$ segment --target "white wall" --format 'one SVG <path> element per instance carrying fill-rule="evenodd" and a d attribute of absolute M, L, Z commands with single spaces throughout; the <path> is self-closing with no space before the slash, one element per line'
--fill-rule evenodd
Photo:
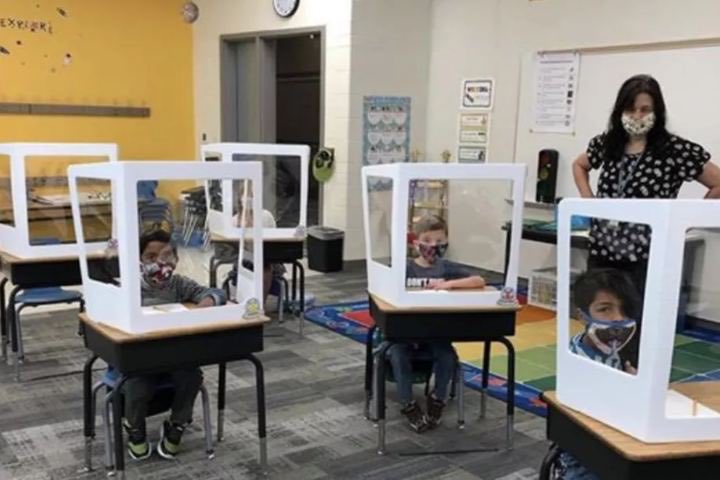
<path fill-rule="evenodd" d="M 711 38 L 720 36 L 716 20 L 720 15 L 720 3 L 716 0 L 687 0 L 682 2 L 650 0 L 545 0 L 530 2 L 526 0 L 433 0 L 427 121 L 427 157 L 438 156 L 446 147 L 455 153 L 461 78 L 477 76 L 490 76 L 496 79 L 495 103 L 492 117 L 489 159 L 495 162 L 517 161 L 515 154 L 516 121 L 520 80 L 520 65 L 523 54 L 540 50 L 583 48 Z M 523 242 L 520 274 L 526 277 L 532 268 L 555 265 L 554 249 L 530 242 Z M 526 217 L 547 218 L 548 212 L 526 210 Z"/>
<path fill-rule="evenodd" d="M 369 95 L 394 96 L 411 96 L 411 112 L 410 149 L 424 149 L 426 136 L 427 84 L 429 61 L 431 0 L 354 0 L 352 16 L 352 37 L 350 95 L 350 132 L 347 185 L 347 203 L 329 207 L 344 211 L 347 217 L 345 247 L 346 259 L 364 258 L 361 186 L 360 173 L 362 162 L 363 97 Z"/>
<path fill-rule="evenodd" d="M 248 0 L 196 0 L 201 12 L 199 20 L 194 24 L 194 51 L 196 130 L 198 139 L 203 131 L 211 142 L 220 138 L 219 35 L 294 28 L 326 26 L 326 48 L 324 102 L 324 137 L 320 142 L 334 148 L 337 161 L 335 175 L 323 188 L 323 223 L 346 230 L 345 260 L 364 258 L 360 172 L 362 164 L 362 100 L 364 95 L 395 95 L 412 97 L 411 148 L 424 148 L 430 29 L 430 0 L 303 0 L 297 13 L 287 21 L 275 15 L 270 1 Z"/>
<path fill-rule="evenodd" d="M 324 224 L 345 229 L 348 212 L 335 206 L 347 204 L 348 165 L 350 66 L 350 45 L 352 0 L 303 0 L 296 14 L 288 20 L 275 15 L 271 1 L 249 0 L 196 0 L 200 10 L 200 17 L 194 25 L 194 60 L 195 128 L 198 139 L 204 131 L 208 136 L 208 143 L 220 140 L 220 35 L 315 27 L 325 27 L 324 134 L 321 143 L 335 148 L 335 154 L 338 160 L 334 177 L 324 187 L 324 206 L 322 217 Z"/>

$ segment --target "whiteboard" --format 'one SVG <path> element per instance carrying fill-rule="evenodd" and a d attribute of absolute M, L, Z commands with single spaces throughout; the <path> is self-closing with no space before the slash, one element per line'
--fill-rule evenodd
<path fill-rule="evenodd" d="M 712 154 L 715 161 L 720 160 L 720 46 L 686 46 L 682 48 L 655 50 L 624 50 L 582 53 L 580 61 L 580 71 L 576 110 L 576 126 L 574 134 L 531 133 L 534 91 L 534 54 L 526 55 L 522 63 L 519 106 L 515 150 L 515 162 L 528 164 L 527 200 L 534 201 L 537 176 L 537 157 L 540 150 L 547 148 L 558 150 L 559 154 L 556 197 L 578 197 L 572 174 L 571 165 L 575 158 L 586 149 L 591 138 L 604 131 L 618 91 L 622 83 L 631 76 L 642 73 L 654 76 L 660 84 L 664 95 L 668 114 L 668 130 L 700 144 Z M 701 198 L 707 190 L 696 181 L 683 184 L 679 197 L 684 198 Z M 591 183 L 595 192 L 598 173 L 596 169 L 591 174 Z"/>

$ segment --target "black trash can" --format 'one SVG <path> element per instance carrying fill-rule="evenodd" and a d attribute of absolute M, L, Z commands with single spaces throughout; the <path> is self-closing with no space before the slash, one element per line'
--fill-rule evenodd
<path fill-rule="evenodd" d="M 325 272 L 334 272 L 343 270 L 343 255 L 344 231 L 329 227 L 312 226 L 308 230 L 307 241 L 308 263 L 309 268 L 316 271 Z"/>

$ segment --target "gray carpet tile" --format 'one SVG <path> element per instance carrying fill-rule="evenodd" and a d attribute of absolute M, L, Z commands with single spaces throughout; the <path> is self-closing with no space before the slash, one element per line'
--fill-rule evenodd
<path fill-rule="evenodd" d="M 298 321 L 290 318 L 283 324 L 274 323 L 266 329 L 265 351 L 258 355 L 265 365 L 269 456 L 268 478 L 314 480 L 340 479 L 477 480 L 528 480 L 537 478 L 537 470 L 547 447 L 544 438 L 544 420 L 521 411 L 516 412 L 515 449 L 504 450 L 505 404 L 490 399 L 487 418 L 478 420 L 479 394 L 465 390 L 467 427 L 463 430 L 456 429 L 456 403 L 451 400 L 442 426 L 421 436 L 413 433 L 403 423 L 391 384 L 388 388 L 387 432 L 388 454 L 376 455 L 377 428 L 363 417 L 365 399 L 363 387 L 364 348 L 360 344 L 307 322 L 303 339 L 298 336 Z M 75 309 L 39 313 L 24 311 L 22 320 L 26 351 L 21 383 L 14 382 L 12 366 L 0 364 L 0 480 L 99 479 L 107 476 L 103 466 L 103 430 L 99 416 L 93 458 L 96 470 L 88 474 L 79 473 L 83 458 L 81 368 L 87 354 L 78 335 Z M 259 478 L 254 379 L 251 364 L 237 363 L 228 366 L 225 441 L 215 445 L 216 457 L 207 461 L 204 452 L 200 402 L 196 402 L 195 421 L 184 437 L 182 454 L 173 462 L 154 457 L 141 463 L 128 461 L 128 478 L 206 480 Z M 365 265 L 356 264 L 337 274 L 307 276 L 307 290 L 322 304 L 366 299 Z M 218 368 L 208 367 L 204 368 L 205 382 L 211 396 L 214 426 Z M 430 452 L 484 447 L 498 449 L 493 452 L 410 456 L 401 454 L 416 451 Z M 162 416 L 150 418 L 148 428 L 152 439 L 156 439 Z M 99 377 L 104 367 L 99 363 L 95 375 Z"/>

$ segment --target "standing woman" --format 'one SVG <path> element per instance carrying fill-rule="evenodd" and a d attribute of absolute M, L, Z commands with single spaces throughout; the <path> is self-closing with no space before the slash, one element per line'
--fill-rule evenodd
<path fill-rule="evenodd" d="M 581 154 L 573 163 L 573 176 L 579 192 L 583 198 L 595 198 L 673 199 L 677 197 L 683 182 L 697 180 L 709 189 L 704 198 L 720 198 L 720 169 L 710 161 L 710 154 L 699 145 L 668 132 L 666 128 L 666 107 L 658 81 L 648 75 L 636 75 L 625 81 L 619 90 L 606 132 L 592 138 L 585 153 Z M 590 248 L 587 268 L 614 268 L 627 272 L 640 293 L 644 293 L 651 234 L 648 225 L 592 219 L 590 234 Z M 558 463 L 559 478 L 566 480 L 597 480 L 598 478 L 567 452 L 561 452 Z M 638 317 L 637 329 L 631 340 L 619 353 L 628 373 L 636 373 L 641 324 Z M 593 192 L 589 183 L 589 171 L 593 169 L 600 169 L 597 194 Z"/>
<path fill-rule="evenodd" d="M 573 176 L 580 195 L 584 198 L 676 199 L 683 182 L 697 180 L 709 189 L 704 198 L 720 198 L 720 168 L 710 161 L 710 154 L 701 146 L 667 131 L 665 102 L 658 82 L 650 75 L 636 75 L 625 81 L 619 91 L 608 124 L 607 131 L 593 138 L 586 149 L 573 163 Z M 605 267 L 620 269 L 629 272 L 640 292 L 644 291 L 651 232 L 646 225 L 595 220 L 591 224 L 588 268 Z M 600 169 L 597 194 L 593 192 L 589 183 L 589 171 L 593 169 Z"/>

